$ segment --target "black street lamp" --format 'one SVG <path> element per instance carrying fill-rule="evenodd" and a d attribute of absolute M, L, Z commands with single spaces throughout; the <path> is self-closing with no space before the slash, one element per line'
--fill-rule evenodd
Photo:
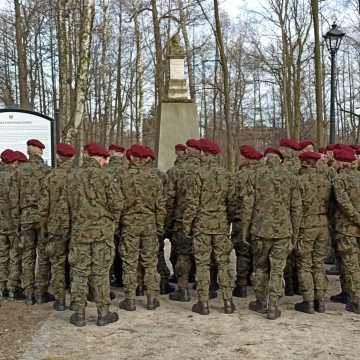
<path fill-rule="evenodd" d="M 336 23 L 334 23 L 329 31 L 323 36 L 326 42 L 327 48 L 330 53 L 331 57 L 331 91 L 330 114 L 330 138 L 329 143 L 334 145 L 336 138 L 336 130 L 335 107 L 336 85 L 336 54 L 339 49 L 342 39 L 346 34 L 338 27 Z"/>

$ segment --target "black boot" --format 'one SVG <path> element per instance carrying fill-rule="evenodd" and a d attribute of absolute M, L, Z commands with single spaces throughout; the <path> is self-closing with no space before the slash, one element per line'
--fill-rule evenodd
<path fill-rule="evenodd" d="M 81 327 L 85 326 L 86 325 L 85 316 L 85 309 L 80 309 L 82 310 L 78 310 L 73 313 L 70 318 L 70 323 L 76 326 Z"/>
<path fill-rule="evenodd" d="M 35 303 L 34 295 L 32 294 L 27 294 L 25 298 L 25 304 L 28 305 L 34 305 Z"/>
<path fill-rule="evenodd" d="M 54 301 L 53 306 L 54 310 L 59 311 L 65 311 L 66 309 L 65 304 L 65 300 L 55 300 L 55 303 Z"/>
<path fill-rule="evenodd" d="M 357 313 L 355 314 L 360 314 L 360 304 L 358 303 L 350 302 L 348 305 L 347 303 L 345 309 L 350 312 Z"/>
<path fill-rule="evenodd" d="M 315 300 L 314 303 L 314 308 L 316 312 L 320 313 L 324 313 L 326 312 L 326 308 L 325 303 L 323 300 Z"/>
<path fill-rule="evenodd" d="M 267 308 L 265 303 L 259 302 L 261 301 L 256 300 L 249 303 L 249 309 L 255 312 L 257 312 L 261 314 L 265 314 L 267 312 Z"/>
<path fill-rule="evenodd" d="M 309 314 L 315 314 L 314 306 L 314 302 L 312 301 L 303 301 L 303 302 L 295 304 L 295 310 L 301 312 Z"/>
<path fill-rule="evenodd" d="M 267 315 L 267 319 L 272 320 L 274 320 L 280 317 L 281 315 L 281 311 L 279 310 L 277 305 L 269 305 Z"/>
<path fill-rule="evenodd" d="M 42 304 L 54 301 L 55 299 L 55 297 L 51 294 L 47 292 L 44 293 L 35 295 L 35 299 L 37 304 Z"/>
<path fill-rule="evenodd" d="M 187 289 L 179 288 L 179 289 L 169 295 L 169 299 L 174 301 L 185 302 L 189 302 L 191 298 L 190 297 L 189 289 Z"/>
<path fill-rule="evenodd" d="M 241 298 L 246 298 L 247 296 L 247 286 L 238 286 L 238 285 L 234 288 L 233 292 L 233 296 Z"/>
<path fill-rule="evenodd" d="M 160 294 L 163 295 L 168 294 L 174 291 L 175 290 L 173 286 L 171 286 L 167 280 L 161 280 L 160 283 Z"/>
<path fill-rule="evenodd" d="M 345 292 L 341 292 L 341 293 L 331 296 L 330 299 L 332 302 L 345 304 L 349 304 L 350 300 L 350 296 Z"/>
<path fill-rule="evenodd" d="M 16 288 L 15 291 L 9 291 L 8 296 L 8 300 L 12 301 L 17 300 L 25 300 L 25 295 L 23 291 L 24 290 L 20 288 Z"/>
<path fill-rule="evenodd" d="M 198 301 L 197 303 L 192 306 L 192 312 L 199 313 L 197 314 L 204 315 L 209 315 L 209 309 L 208 302 L 204 302 Z"/>
<path fill-rule="evenodd" d="M 142 286 L 138 286 L 136 289 L 136 296 L 143 296 L 145 295 L 144 288 Z"/>
<path fill-rule="evenodd" d="M 147 295 L 147 302 L 146 306 L 147 310 L 154 310 L 158 307 L 160 306 L 159 300 L 155 297 L 150 295 Z"/>
<path fill-rule="evenodd" d="M 107 325 L 115 322 L 118 321 L 119 317 L 117 313 L 109 311 L 109 309 L 108 307 L 103 309 L 98 309 L 98 313 L 97 326 L 105 326 Z"/>
<path fill-rule="evenodd" d="M 125 299 L 119 303 L 119 308 L 128 311 L 135 311 L 136 309 L 136 305 L 135 300 L 131 299 Z"/>
<path fill-rule="evenodd" d="M 236 308 L 234 304 L 232 299 L 227 299 L 225 300 L 224 301 L 224 313 L 226 314 L 230 314 L 235 313 L 233 312 L 237 309 Z"/>
<path fill-rule="evenodd" d="M 174 273 L 173 275 L 171 275 L 169 279 L 169 283 L 171 283 L 176 284 L 177 282 L 177 278 Z"/>

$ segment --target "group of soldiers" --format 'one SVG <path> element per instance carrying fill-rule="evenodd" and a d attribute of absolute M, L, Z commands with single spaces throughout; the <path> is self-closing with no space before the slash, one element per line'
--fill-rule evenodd
<path fill-rule="evenodd" d="M 327 283 L 325 260 L 332 245 L 335 249 L 343 292 L 331 298 L 335 301 L 346 303 L 346 310 L 360 314 L 360 201 L 360 177 L 358 158 L 360 147 L 336 144 L 316 152 L 311 141 L 297 142 L 291 139 L 282 139 L 278 148 L 267 148 L 263 154 L 248 144 L 240 147 L 240 167 L 234 175 L 220 165 L 220 146 L 209 139 L 191 139 L 175 146 L 176 161 L 166 174 L 157 169 L 153 149 L 137 143 L 126 149 L 113 143 L 108 149 L 97 143 L 86 144 L 79 155 L 71 144 L 57 144 L 57 167 L 53 169 L 45 164 L 42 157 L 45 146 L 37 139 L 27 141 L 28 158 L 19 151 L 6 150 L 1 153 L 0 178 L 0 299 L 23 300 L 28 304 L 52 302 L 56 311 L 66 310 L 66 290 L 70 286 L 72 316 L 69 321 L 76 326 L 86 326 L 85 308 L 88 300 L 95 301 L 98 312 L 97 325 L 102 326 L 118 321 L 118 313 L 110 311 L 112 295 L 110 285 L 111 279 L 124 287 L 125 299 L 118 304 L 121 310 L 136 311 L 136 296 L 146 294 L 146 309 L 153 310 L 160 306 L 159 295 L 168 293 L 171 301 L 190 302 L 190 287 L 196 277 L 197 301 L 191 310 L 202 315 L 209 315 L 209 299 L 216 297 L 218 288 L 222 290 L 225 315 L 236 311 L 232 296 L 246 297 L 248 284 L 253 284 L 256 300 L 249 303 L 249 308 L 273 320 L 281 315 L 278 303 L 284 292 L 284 277 L 288 295 L 293 295 L 297 282 L 304 301 L 295 304 L 295 310 L 307 313 L 324 312 Z M 170 258 L 174 271 L 172 280 L 164 256 L 164 239 L 171 241 Z M 236 279 L 232 272 L 231 255 L 234 248 L 236 256 Z M 80 168 L 74 165 L 79 159 L 83 160 Z M 177 283 L 176 291 L 169 282 Z"/>

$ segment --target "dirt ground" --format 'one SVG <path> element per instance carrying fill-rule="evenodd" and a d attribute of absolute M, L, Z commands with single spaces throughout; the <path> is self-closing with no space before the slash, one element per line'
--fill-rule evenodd
<path fill-rule="evenodd" d="M 83 328 L 76 328 L 69 323 L 71 311 L 59 312 L 52 311 L 51 304 L 27 306 L 19 302 L 14 303 L 4 302 L 0 308 L 0 360 L 115 360 L 119 359 L 134 360 L 142 359 L 191 360 L 236 360 L 240 359 L 263 360 L 326 360 L 330 359 L 349 360 L 360 360 L 360 316 L 346 312 L 343 305 L 328 303 L 327 314 L 310 315 L 294 312 L 293 307 L 294 303 L 300 300 L 300 296 L 284 297 L 281 301 L 282 317 L 274 321 L 269 321 L 261 315 L 248 311 L 248 303 L 254 298 L 252 294 L 246 299 L 235 299 L 237 310 L 235 314 L 227 315 L 222 313 L 221 292 L 218 298 L 210 301 L 210 315 L 204 317 L 191 312 L 191 307 L 197 294 L 193 291 L 193 301 L 189 303 L 176 303 L 169 301 L 167 296 L 161 296 L 161 307 L 153 312 L 144 309 L 145 298 L 137 298 L 137 312 L 128 312 L 118 309 L 118 304 L 124 297 L 122 290 L 116 289 L 117 297 L 113 302 L 112 308 L 118 311 L 120 318 L 118 322 L 105 327 L 96 327 L 96 306 L 90 302 L 87 308 L 87 326 Z M 339 284 L 336 276 L 330 276 L 328 296 L 339 292 Z"/>

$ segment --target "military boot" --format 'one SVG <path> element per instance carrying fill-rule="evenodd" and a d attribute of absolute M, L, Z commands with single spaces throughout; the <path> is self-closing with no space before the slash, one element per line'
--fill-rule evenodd
<path fill-rule="evenodd" d="M 277 305 L 269 305 L 267 315 L 267 319 L 272 320 L 274 320 L 280 317 L 281 315 L 281 311 L 279 310 Z"/>
<path fill-rule="evenodd" d="M 209 315 L 209 309 L 208 302 L 204 302 L 198 301 L 198 303 L 194 304 L 192 307 L 192 312 L 199 313 L 197 314 L 204 315 Z"/>
<path fill-rule="evenodd" d="M 147 295 L 147 302 L 146 306 L 147 310 L 154 310 L 158 307 L 160 306 L 159 300 L 155 297 L 151 295 Z"/>
<path fill-rule="evenodd" d="M 54 301 L 53 306 L 54 310 L 59 311 L 65 311 L 66 309 L 65 304 L 65 300 L 55 300 L 55 303 Z"/>
<path fill-rule="evenodd" d="M 315 300 L 314 303 L 314 308 L 316 312 L 320 313 L 324 313 L 326 312 L 326 308 L 325 303 L 323 300 Z"/>
<path fill-rule="evenodd" d="M 314 302 L 312 301 L 303 301 L 303 302 L 295 304 L 295 310 L 301 312 L 309 314 L 315 314 L 314 306 Z"/>
<path fill-rule="evenodd" d="M 249 309 L 255 312 L 257 312 L 261 314 L 265 314 L 267 311 L 267 309 L 266 304 L 257 300 L 249 303 Z"/>
<path fill-rule="evenodd" d="M 4 300 L 5 296 L 5 291 L 1 289 L 0 292 L 0 301 Z"/>
<path fill-rule="evenodd" d="M 26 294 L 25 299 L 25 304 L 28 305 L 34 305 L 35 303 L 35 299 L 33 294 Z"/>
<path fill-rule="evenodd" d="M 135 311 L 136 309 L 136 304 L 134 299 L 125 299 L 119 303 L 119 308 L 128 311 Z"/>
<path fill-rule="evenodd" d="M 37 304 L 42 304 L 54 301 L 55 299 L 55 297 L 51 294 L 47 292 L 39 294 L 37 294 L 35 295 L 35 299 Z"/>
<path fill-rule="evenodd" d="M 169 279 L 169 283 L 171 283 L 176 284 L 177 282 L 177 276 L 176 278 L 175 274 L 172 274 Z"/>
<path fill-rule="evenodd" d="M 20 300 L 25 300 L 25 295 L 22 288 L 17 288 L 17 289 L 9 291 L 8 295 L 8 299 L 9 301 Z"/>
<path fill-rule="evenodd" d="M 233 296 L 241 298 L 246 298 L 247 296 L 247 286 L 238 286 L 238 285 L 234 288 L 233 292 Z"/>
<path fill-rule="evenodd" d="M 358 303 L 351 302 L 348 304 L 346 304 L 346 308 L 345 306 L 346 311 L 352 312 L 358 314 L 360 314 L 360 304 Z"/>
<path fill-rule="evenodd" d="M 350 298 L 349 294 L 348 294 L 345 292 L 341 292 L 341 293 L 331 296 L 330 299 L 332 302 L 345 304 L 349 304 L 350 300 L 351 302 Z"/>
<path fill-rule="evenodd" d="M 142 286 L 138 286 L 136 289 L 136 296 L 144 296 L 145 294 L 144 288 Z"/>
<path fill-rule="evenodd" d="M 119 320 L 119 317 L 117 313 L 115 312 L 111 312 L 107 306 L 106 308 L 100 309 L 98 309 L 98 313 L 97 326 L 105 326 L 109 324 L 113 323 Z"/>
<path fill-rule="evenodd" d="M 160 294 L 163 295 L 168 294 L 174 291 L 175 290 L 173 286 L 172 287 L 166 279 L 162 279 L 160 282 Z"/>
<path fill-rule="evenodd" d="M 72 314 L 70 318 L 70 323 L 76 326 L 81 327 L 85 326 L 86 325 L 85 314 L 85 309 L 83 308 L 84 309 L 79 309 Z"/>
<path fill-rule="evenodd" d="M 237 309 L 236 308 L 234 304 L 232 299 L 227 299 L 225 300 L 224 301 L 224 313 L 226 314 L 230 314 L 235 313 L 233 312 Z"/>
<path fill-rule="evenodd" d="M 190 296 L 189 289 L 185 288 L 179 288 L 179 289 L 169 295 L 169 299 L 175 301 L 184 302 L 188 302 L 191 300 Z"/>

